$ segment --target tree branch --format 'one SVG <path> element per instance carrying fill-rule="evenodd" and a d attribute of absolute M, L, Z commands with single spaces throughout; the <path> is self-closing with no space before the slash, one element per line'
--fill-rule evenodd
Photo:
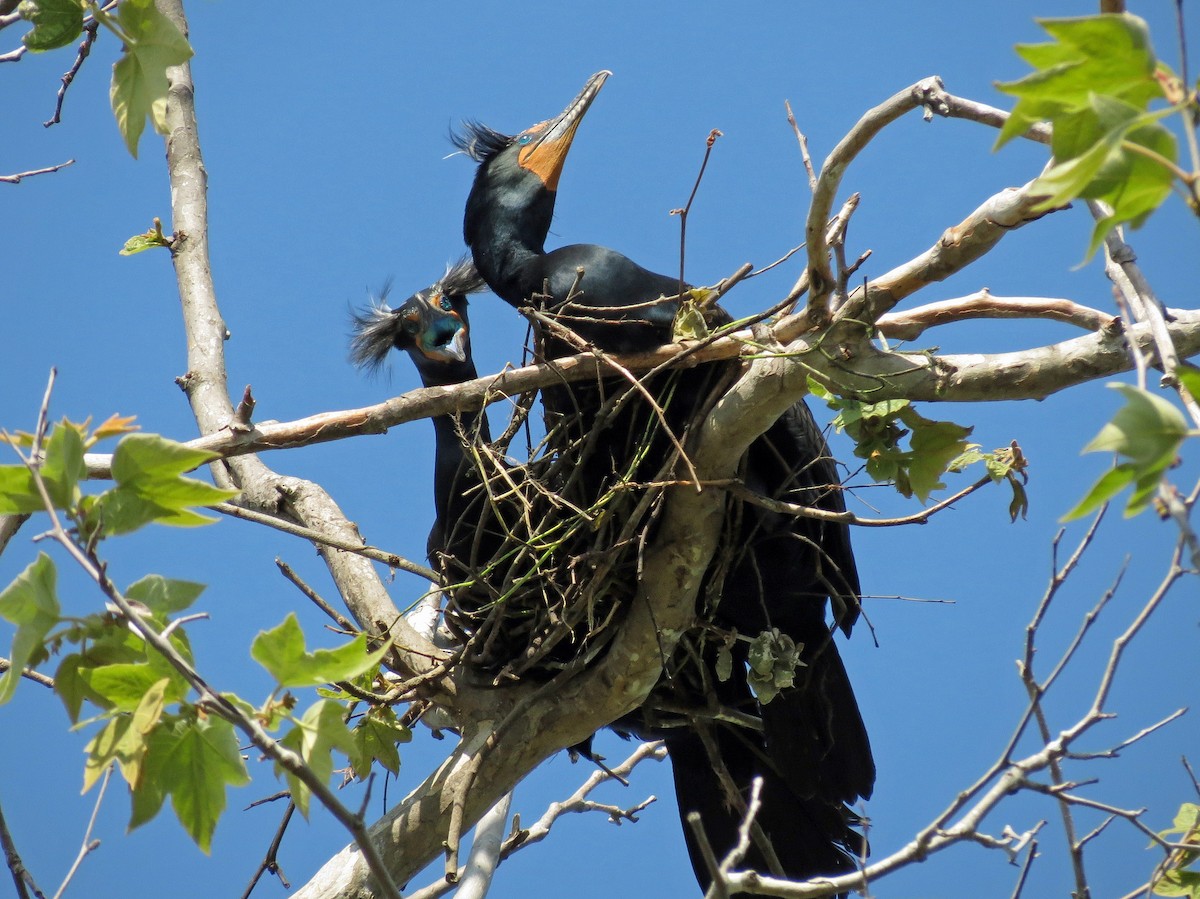
<path fill-rule="evenodd" d="M 169 84 L 167 158 L 172 194 L 173 227 L 177 238 L 171 249 L 180 293 L 187 344 L 188 370 L 179 380 L 203 435 L 239 432 L 229 428 L 236 415 L 228 388 L 223 345 L 229 335 L 217 303 L 208 254 L 206 174 L 200 148 L 189 63 L 166 70 Z M 282 510 L 300 524 L 341 542 L 362 544 L 360 535 L 326 492 L 313 483 L 277 475 L 252 455 L 211 466 L 216 483 L 242 489 L 241 503 L 271 515 Z M 413 677 L 429 669 L 431 660 L 443 655 L 406 624 L 368 559 L 318 543 L 317 547 L 350 611 L 366 632 L 394 637 L 396 649 L 389 662 Z M 188 28 L 180 0 L 159 0 L 163 12 L 186 34 Z"/>

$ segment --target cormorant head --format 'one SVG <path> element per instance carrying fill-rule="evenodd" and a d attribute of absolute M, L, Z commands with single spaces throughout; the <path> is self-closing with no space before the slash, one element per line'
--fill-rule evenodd
<path fill-rule="evenodd" d="M 353 313 L 353 332 L 350 359 L 358 366 L 372 371 L 380 367 L 393 347 L 406 351 L 413 359 L 426 383 L 452 383 L 461 378 L 461 367 L 471 365 L 467 294 L 484 289 L 482 279 L 469 259 L 463 259 L 450 266 L 444 276 L 427 289 L 415 293 L 394 309 L 385 303 L 390 283 L 368 309 Z"/>
<path fill-rule="evenodd" d="M 463 235 L 471 246 L 492 236 L 487 230 L 495 225 L 494 215 L 515 216 L 528 213 L 532 220 L 518 225 L 521 236 L 533 241 L 539 249 L 548 232 L 554 197 L 565 160 L 579 124 L 610 73 L 603 70 L 590 78 L 577 96 L 557 117 L 536 124 L 516 135 L 507 135 L 476 122 L 465 122 L 461 131 L 451 134 L 451 140 L 457 148 L 480 164 L 467 206 Z"/>

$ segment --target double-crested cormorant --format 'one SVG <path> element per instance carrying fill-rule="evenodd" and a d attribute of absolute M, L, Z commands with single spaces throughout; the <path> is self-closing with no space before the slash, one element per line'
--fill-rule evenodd
<path fill-rule="evenodd" d="M 786 876 L 800 878 L 850 872 L 863 845 L 848 805 L 870 796 L 876 774 L 865 727 L 826 619 L 831 599 L 834 626 L 848 634 L 859 613 L 859 582 L 846 526 L 768 512 L 750 504 L 732 503 L 723 563 L 708 572 L 718 594 L 701 613 L 713 624 L 751 637 L 774 627 L 803 647 L 794 685 L 757 706 L 745 673 L 745 642 L 736 642 L 734 674 L 722 683 L 716 676 L 716 648 L 710 644 L 700 650 L 699 681 L 710 684 L 718 704 L 761 715 L 763 732 L 721 723 L 666 730 L 682 815 L 697 809 L 719 859 L 733 847 L 740 813 L 720 795 L 716 768 L 724 767 L 743 796 L 755 774 L 765 777 L 761 824 Z M 515 307 L 537 307 L 597 347 L 612 352 L 640 351 L 669 342 L 678 305 L 679 279 L 650 272 L 614 250 L 586 243 L 545 250 L 562 165 L 581 120 L 609 73 L 601 71 L 560 115 L 511 137 L 473 122 L 455 137 L 455 144 L 479 164 L 464 217 L 464 235 L 478 270 L 494 293 Z M 621 384 L 558 387 L 543 394 L 550 424 L 562 447 L 587 441 L 594 452 L 581 462 L 590 487 L 599 493 L 620 473 L 644 482 L 654 479 L 671 446 L 659 433 L 649 451 L 630 435 L 644 435 L 653 416 L 634 401 L 614 419 L 606 400 Z M 834 511 L 844 510 L 836 468 L 808 408 L 801 401 L 750 447 L 744 465 L 743 482 L 761 494 Z M 649 385 L 666 411 L 665 422 L 681 439 L 727 367 L 710 364 L 659 379 Z M 549 357 L 575 352 L 577 346 L 551 330 L 545 351 Z M 710 879 L 696 843 L 685 824 L 689 852 L 702 887 Z M 753 845 L 744 866 L 768 873 L 773 866 Z M 702 727 L 712 736 L 707 745 L 700 737 Z M 716 321 L 730 320 L 718 307 Z"/>
<path fill-rule="evenodd" d="M 387 290 L 372 308 L 354 315 L 351 359 L 359 368 L 378 369 L 393 348 L 406 351 L 413 361 L 425 387 L 453 385 L 478 377 L 471 352 L 467 296 L 485 287 L 473 264 L 465 259 L 449 267 L 445 275 L 427 289 L 415 293 L 394 309 L 385 304 Z M 464 449 L 462 433 L 478 435 L 484 442 L 491 440 L 486 415 L 482 411 L 434 417 L 435 439 L 434 499 L 436 519 L 428 539 L 428 553 L 435 568 L 457 547 L 463 555 L 475 535 L 474 527 L 461 526 L 463 521 L 480 517 L 470 512 L 473 466 Z"/>

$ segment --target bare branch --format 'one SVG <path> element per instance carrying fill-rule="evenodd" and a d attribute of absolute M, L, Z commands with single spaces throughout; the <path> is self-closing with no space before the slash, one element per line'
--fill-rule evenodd
<path fill-rule="evenodd" d="M 89 854 L 99 848 L 101 842 L 92 838 L 101 805 L 114 768 L 111 762 L 104 774 L 91 815 L 88 822 L 79 852 L 52 899 L 60 899 L 84 860 Z"/>
<path fill-rule="evenodd" d="M 807 138 L 800 130 L 789 101 L 785 100 L 785 107 L 787 115 L 787 120 L 792 127 L 797 139 L 808 180 L 810 191 L 815 191 L 817 186 L 817 175 L 814 169 L 809 152 Z"/>
<path fill-rule="evenodd" d="M 476 827 L 471 850 L 462 873 L 454 872 L 460 885 L 456 895 L 458 899 L 483 899 L 487 894 L 500 858 L 512 795 L 511 791 L 480 819 Z"/>
<path fill-rule="evenodd" d="M 837 192 L 846 169 L 856 156 L 884 127 L 916 108 L 936 103 L 939 94 L 945 91 L 940 79 L 935 76 L 923 80 L 901 91 L 864 114 L 824 161 L 818 176 L 806 224 L 806 238 L 810 284 L 809 315 L 813 321 L 819 323 L 826 320 L 828 312 L 824 305 L 835 283 L 830 266 L 825 231 Z"/>
<path fill-rule="evenodd" d="M 886 352 L 863 345 L 848 359 L 831 359 L 814 351 L 820 340 L 800 341 L 795 352 L 811 370 L 851 395 L 860 394 L 879 400 L 901 397 L 919 401 L 959 401 L 972 402 L 1043 398 L 1072 386 L 1131 370 L 1125 339 L 1139 346 L 1151 346 L 1152 339 L 1145 325 L 1131 327 L 1123 338 L 1100 332 L 1044 346 L 1009 353 L 930 356 L 926 354 Z M 400 424 L 450 412 L 474 410 L 543 386 L 575 382 L 618 373 L 614 363 L 633 373 L 668 364 L 686 352 L 688 365 L 762 352 L 762 343 L 749 330 L 716 340 L 701 349 L 672 343 L 652 352 L 600 359 L 589 352 L 490 375 L 452 387 L 421 388 L 372 406 L 318 414 L 290 422 L 265 422 L 246 435 L 223 429 L 185 443 L 227 458 L 269 450 L 295 448 L 363 435 L 380 434 Z M 1181 355 L 1191 356 L 1200 351 L 1200 311 L 1171 309 L 1168 328 Z M 111 454 L 86 454 L 89 478 L 111 477 Z"/>
<path fill-rule="evenodd" d="M 38 899 L 45 899 L 44 894 L 36 885 L 31 874 L 25 866 L 9 830 L 1 808 L 0 810 L 0 847 L 3 851 L 7 865 L 13 878 L 18 899 L 30 899 L 30 889 Z"/>
<path fill-rule="evenodd" d="M 397 554 L 381 550 L 375 547 L 351 543 L 313 529 L 301 526 L 279 517 L 244 508 L 234 503 L 219 503 L 210 508 L 227 515 L 265 525 L 296 536 L 336 549 L 357 554 L 397 569 L 403 570 L 429 580 L 436 581 L 439 576 L 432 569 L 409 560 Z"/>
<path fill-rule="evenodd" d="M 1119 318 L 1079 304 L 1067 299 L 1035 297 L 997 297 L 984 288 L 972 295 L 930 303 L 904 312 L 884 314 L 877 322 L 878 331 L 890 339 L 911 340 L 917 338 L 929 328 L 971 319 L 1050 319 L 1077 326 L 1088 331 L 1104 331 L 1111 334 L 1119 333 L 1122 326 Z"/>
<path fill-rule="evenodd" d="M 78 49 L 76 58 L 70 69 L 63 75 L 61 80 L 62 84 L 57 94 L 55 109 L 52 118 L 42 123 L 46 127 L 50 127 L 61 122 L 61 115 L 67 91 L 87 58 L 98 35 L 99 23 L 95 18 L 90 17 L 84 25 L 84 38 Z"/>
<path fill-rule="evenodd" d="M 189 63 L 166 70 L 169 84 L 167 158 L 172 194 L 173 229 L 177 237 L 171 249 L 180 293 L 188 351 L 188 372 L 179 379 L 203 435 L 242 434 L 242 429 L 228 392 L 224 347 L 228 334 L 218 305 L 208 257 L 207 178 L 199 143 Z M 274 474 L 255 456 L 246 456 L 212 464 L 213 479 L 221 486 L 237 485 L 242 491 L 241 504 L 271 515 L 283 511 L 299 523 L 346 544 L 361 545 L 361 537 L 327 493 L 315 484 Z M 349 609 L 366 632 L 395 637 L 394 665 L 416 676 L 429 669 L 429 660 L 442 654 L 405 623 L 368 559 L 318 543 L 317 547 Z M 188 29 L 180 0 L 164 0 L 162 11 L 186 34 Z"/>
<path fill-rule="evenodd" d="M 75 159 L 70 159 L 63 163 L 39 169 L 24 172 L 12 175 L 0 175 L 0 182 L 18 184 L 25 178 L 43 174 L 53 173 L 74 164 Z M 3 57 L 0 57 L 0 61 L 3 61 Z"/>
<path fill-rule="evenodd" d="M 21 672 L 21 676 L 45 687 L 53 689 L 56 683 L 53 678 L 31 669 L 24 668 Z M 8 659 L 0 658 L 0 673 L 10 670 L 12 666 Z"/>
<path fill-rule="evenodd" d="M 242 895 L 241 899 L 248 899 L 263 874 L 269 872 L 277 877 L 284 889 L 290 889 L 291 885 L 283 873 L 278 861 L 278 853 L 284 835 L 296 808 L 295 803 L 290 800 L 265 856 Z"/>

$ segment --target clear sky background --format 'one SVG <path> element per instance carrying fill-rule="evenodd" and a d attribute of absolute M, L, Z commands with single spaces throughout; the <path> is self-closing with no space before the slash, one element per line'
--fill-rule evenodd
<path fill-rule="evenodd" d="M 655 271 L 676 271 L 679 221 L 667 213 L 687 200 L 710 128 L 723 130 L 688 223 L 688 280 L 712 284 L 748 261 L 764 266 L 801 242 L 809 189 L 783 104 L 789 98 L 818 163 L 863 111 L 926 75 L 941 74 L 950 92 L 1008 107 L 992 84 L 1026 72 L 1011 45 L 1042 39 L 1033 17 L 1092 13 L 1092 2 L 611 3 L 437 4 L 375 2 L 332 6 L 192 0 L 190 5 L 198 117 L 209 181 L 211 254 L 219 299 L 232 336 L 227 347 L 232 392 L 253 384 L 259 422 L 368 405 L 419 385 L 408 360 L 397 357 L 391 376 L 368 381 L 346 363 L 348 309 L 393 275 L 399 297 L 429 284 L 462 249 L 460 216 L 475 166 L 450 150 L 448 128 L 470 117 L 511 133 L 558 113 L 593 71 L 615 72 L 582 125 L 564 173 L 550 245 L 588 241 L 615 247 Z M 1049 574 L 1056 522 L 1109 463 L 1078 452 L 1118 407 L 1117 395 L 1097 384 L 1039 403 L 924 406 L 924 415 L 976 425 L 974 439 L 989 450 L 1017 439 L 1031 461 L 1029 520 L 1008 523 L 1006 491 L 988 490 L 920 528 L 855 531 L 868 618 L 843 648 L 880 766 L 869 835 L 877 856 L 899 848 L 995 760 L 1026 702 L 1013 664 Z M 171 215 L 162 139 L 147 133 L 137 162 L 126 153 L 107 105 L 115 41 L 105 33 L 68 94 L 62 125 L 44 130 L 70 50 L 0 66 L 0 175 L 77 159 L 67 170 L 0 187 L 0 427 L 31 428 L 51 365 L 59 368 L 53 416 L 137 415 L 143 429 L 187 440 L 197 431 L 175 379 L 186 366 L 177 292 L 166 252 L 118 257 L 124 239 Z M 280 555 L 328 596 L 333 588 L 309 545 L 239 521 L 225 520 L 198 533 L 155 528 L 104 547 L 121 586 L 151 572 L 210 584 L 198 606 L 213 617 L 189 628 L 201 668 L 218 687 L 261 701 L 272 684 L 246 657 L 253 636 L 297 609 L 313 642 L 325 622 L 275 570 Z M 1016 143 L 993 155 L 994 132 L 977 125 L 912 115 L 886 131 L 848 172 L 843 190 L 863 193 L 850 233 L 850 252 L 875 251 L 861 273 L 873 278 L 924 250 L 992 193 L 1036 176 L 1046 152 Z M 658 795 L 637 824 L 614 827 L 597 814 L 561 821 L 547 842 L 519 853 L 499 870 L 495 897 L 689 896 L 695 893 L 665 765 L 649 764 L 603 798 L 625 806 Z M 128 800 L 116 780 L 99 815 L 100 849 L 86 860 L 69 895 L 81 897 L 236 897 L 266 851 L 283 807 L 242 808 L 281 787 L 264 764 L 250 761 L 254 784 L 233 794 L 208 859 L 190 843 L 170 812 L 127 836 Z M 0 802 L 23 857 L 43 888 L 53 890 L 76 854 L 95 795 L 79 796 L 85 734 L 72 732 L 58 699 L 27 681 L 0 714 Z M 382 436 L 269 455 L 276 471 L 322 482 L 371 542 L 419 561 L 431 520 L 432 427 L 419 421 Z M 1048 701 L 1054 730 L 1069 726 L 1086 710 L 1110 646 L 1162 574 L 1176 530 L 1148 515 L 1126 523 L 1115 513 L 1048 618 L 1038 661 L 1044 674 L 1129 555 L 1131 569 L 1077 661 Z M 997 295 L 1063 296 L 1109 311 L 1111 294 L 1098 262 L 1079 268 L 1091 221 L 1078 208 L 1015 232 L 983 263 L 909 301 L 909 306 L 989 288 Z M 1107 748 L 1195 699 L 1200 673 L 1195 580 L 1182 584 L 1135 644 L 1112 698 L 1120 717 L 1086 738 L 1087 749 Z M 1113 760 L 1071 767 L 1070 776 L 1102 779 L 1085 794 L 1122 807 L 1147 806 L 1146 824 L 1161 830 L 1192 791 L 1179 757 L 1200 747 L 1200 731 L 1192 714 Z M 892 877 L 875 895 L 892 897 L 1009 896 L 1018 872 L 1001 854 L 966 845 Z M 1195 223 L 1175 200 L 1132 240 L 1153 286 L 1168 306 L 1194 306 L 1200 266 Z M 990 833 L 1047 821 L 1029 895 L 1067 895 L 1072 887 L 1055 806 L 1043 799 L 1018 799 L 985 822 Z M 1121 896 L 1143 883 L 1157 860 L 1143 836 L 1118 823 L 1093 842 L 1087 860 L 1097 896 Z M 925 335 L 946 352 L 1005 351 L 1075 336 L 1065 325 L 960 324 Z M 472 306 L 478 368 L 489 372 L 520 359 L 524 325 L 508 306 L 484 294 Z M 319 810 L 288 830 L 279 861 L 297 886 L 349 838 Z M 514 807 L 528 823 L 591 772 L 558 756 L 520 784 Z M 726 304 L 737 315 L 773 304 L 802 271 L 800 257 L 735 289 Z M 386 795 L 393 803 L 423 778 L 448 747 L 419 731 Z M 1177 66 L 1171 2 L 1133 4 L 1151 23 L 1160 55 Z M 0 582 L 6 583 L 34 557 L 31 523 L 0 559 Z M 97 590 L 64 572 L 64 607 L 83 614 L 102 603 Z M 884 488 L 862 489 L 854 510 L 916 511 Z M 400 605 L 422 592 L 420 581 L 400 573 L 391 584 Z M 632 747 L 604 734 L 599 751 L 619 761 Z M 15 46 L 21 27 L 0 32 L 0 53 Z M 254 896 L 284 895 L 277 882 L 264 882 Z M 376 788 L 368 815 L 384 809 Z"/>

